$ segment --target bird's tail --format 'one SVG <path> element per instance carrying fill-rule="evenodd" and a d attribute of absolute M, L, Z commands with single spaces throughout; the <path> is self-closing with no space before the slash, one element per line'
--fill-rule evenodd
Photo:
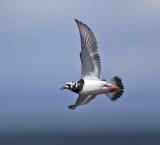
<path fill-rule="evenodd" d="M 112 79 L 108 80 L 108 82 L 117 88 L 119 89 L 116 91 L 112 91 L 105 93 L 110 99 L 110 100 L 114 101 L 120 97 L 123 93 L 124 92 L 124 88 L 121 78 L 117 76 L 113 77 Z"/>

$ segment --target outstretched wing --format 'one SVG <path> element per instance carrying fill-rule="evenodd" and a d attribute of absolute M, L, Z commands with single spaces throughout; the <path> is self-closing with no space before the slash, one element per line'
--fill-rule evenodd
<path fill-rule="evenodd" d="M 100 57 L 98 51 L 97 42 L 95 37 L 91 29 L 85 24 L 75 19 L 76 22 L 78 26 L 80 34 L 81 44 L 81 51 L 80 55 L 81 61 L 81 69 L 82 67 L 81 73 L 81 77 L 84 79 L 101 79 L 101 64 Z"/>
<path fill-rule="evenodd" d="M 77 106 L 86 104 L 93 100 L 96 96 L 97 95 L 89 95 L 87 96 L 79 95 L 77 100 L 75 104 L 69 106 L 68 105 L 69 109 L 75 109 Z"/>

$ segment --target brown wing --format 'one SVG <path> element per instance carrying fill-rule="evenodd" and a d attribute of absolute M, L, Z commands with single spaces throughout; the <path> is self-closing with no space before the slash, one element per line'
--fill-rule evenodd
<path fill-rule="evenodd" d="M 77 100 L 75 104 L 74 105 L 70 105 L 69 108 L 70 109 L 74 109 L 78 106 L 86 104 L 93 100 L 96 96 L 97 95 L 89 95 L 85 96 L 83 95 L 79 95 Z"/>

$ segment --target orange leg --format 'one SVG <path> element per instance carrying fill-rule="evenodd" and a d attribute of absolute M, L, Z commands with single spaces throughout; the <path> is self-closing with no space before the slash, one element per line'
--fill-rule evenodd
<path fill-rule="evenodd" d="M 118 91 L 118 88 L 111 86 L 105 86 L 111 90 L 108 92 L 113 92 Z"/>

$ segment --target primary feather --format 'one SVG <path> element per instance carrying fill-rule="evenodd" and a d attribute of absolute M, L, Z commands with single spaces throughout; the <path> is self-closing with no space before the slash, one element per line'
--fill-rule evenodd
<path fill-rule="evenodd" d="M 78 26 L 80 34 L 81 44 L 81 53 L 80 51 L 81 65 L 82 68 L 81 73 L 81 77 L 84 79 L 101 79 L 101 64 L 100 57 L 98 52 L 98 48 L 96 39 L 93 33 L 89 27 L 81 22 L 77 20 L 75 20 Z"/>

